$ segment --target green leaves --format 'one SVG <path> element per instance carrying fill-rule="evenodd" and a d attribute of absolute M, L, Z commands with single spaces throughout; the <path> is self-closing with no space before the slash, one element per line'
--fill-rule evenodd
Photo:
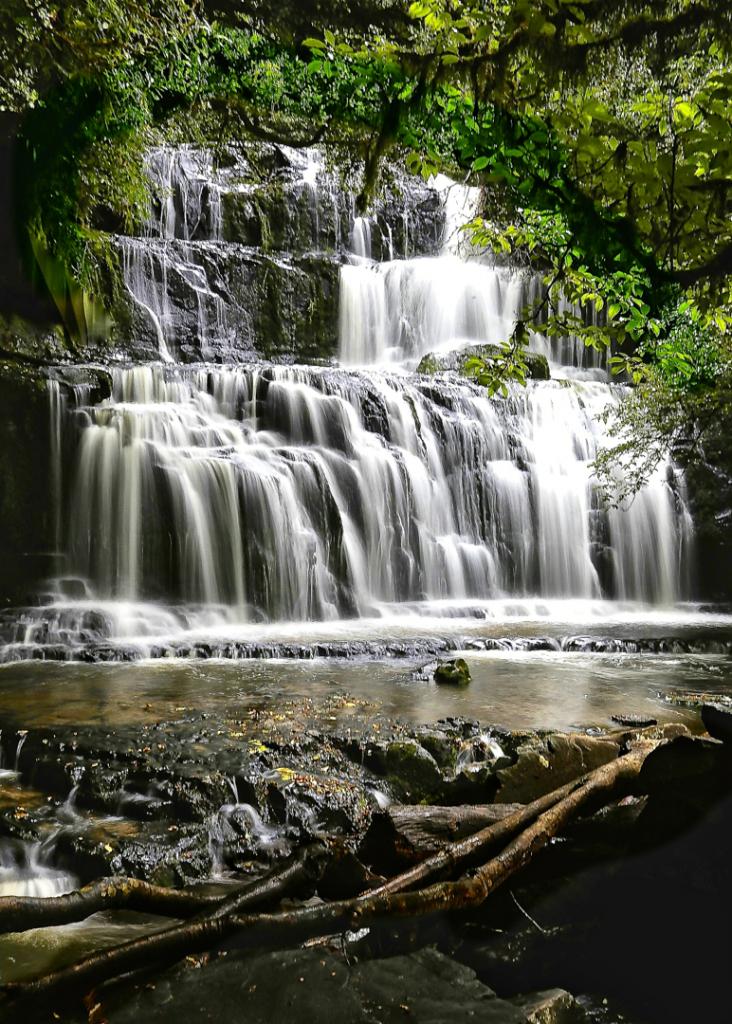
<path fill-rule="evenodd" d="M 151 0 L 148 19 L 132 19 L 128 0 L 81 0 L 71 48 L 54 39 L 64 82 L 78 74 L 102 84 L 105 99 L 100 109 L 80 110 L 69 129 L 64 159 L 48 160 L 48 145 L 40 132 L 36 173 L 44 188 L 33 189 L 34 218 L 43 224 L 48 242 L 77 269 L 84 261 L 80 230 L 88 222 L 95 195 L 132 210 L 131 196 L 113 188 L 114 164 L 102 160 L 96 176 L 83 154 L 113 138 L 121 168 L 132 149 L 122 142 L 167 119 L 171 110 L 229 105 L 267 129 L 286 134 L 332 124 L 332 133 L 361 152 L 396 144 L 406 155 L 407 169 L 426 178 L 442 170 L 481 185 L 493 212 L 470 226 L 474 244 L 549 269 L 554 307 L 542 310 L 548 332 L 573 329 L 590 345 L 632 345 L 663 338 L 661 312 L 670 302 L 689 301 L 688 317 L 720 335 L 732 326 L 729 282 L 703 269 L 732 242 L 732 75 L 724 47 L 705 23 L 695 37 L 680 35 L 686 49 L 667 33 L 662 48 L 643 28 L 644 11 L 672 17 L 684 4 L 641 2 L 630 25 L 627 4 L 594 17 L 594 5 L 575 0 L 426 0 L 408 7 L 415 22 L 410 40 L 324 30 L 292 48 L 252 30 L 204 24 L 189 0 Z M 36 58 L 58 26 L 50 0 L 36 0 L 43 30 L 17 16 L 11 28 Z M 557 313 L 560 291 L 568 301 L 605 314 L 590 325 Z M 674 283 L 696 267 L 702 269 L 687 294 Z M 34 103 L 35 75 L 16 84 Z M 16 45 L 17 74 L 21 76 L 24 50 Z M 8 10 L 17 14 L 26 0 L 9 0 Z M 71 149 L 83 169 L 83 178 L 72 168 Z M 0 60 L 8 45 L 0 36 Z M 9 24 L 2 11 L 0 29 Z"/>

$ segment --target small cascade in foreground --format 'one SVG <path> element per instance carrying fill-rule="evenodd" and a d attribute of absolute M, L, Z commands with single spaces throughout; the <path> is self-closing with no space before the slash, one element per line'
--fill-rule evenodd
<path fill-rule="evenodd" d="M 0 897 L 54 897 L 73 891 L 78 883 L 74 876 L 53 866 L 42 844 L 17 841 L 13 842 L 3 841 L 0 845 Z"/>

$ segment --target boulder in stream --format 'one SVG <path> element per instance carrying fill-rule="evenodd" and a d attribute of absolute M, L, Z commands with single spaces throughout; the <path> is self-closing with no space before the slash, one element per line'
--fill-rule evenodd
<path fill-rule="evenodd" d="M 701 713 L 703 723 L 710 736 L 727 743 L 732 742 L 732 707 L 716 703 L 703 704 Z"/>
<path fill-rule="evenodd" d="M 439 663 L 435 670 L 433 678 L 436 683 L 457 686 L 464 686 L 471 682 L 471 676 L 469 667 L 466 661 L 460 657 L 456 659 Z"/>

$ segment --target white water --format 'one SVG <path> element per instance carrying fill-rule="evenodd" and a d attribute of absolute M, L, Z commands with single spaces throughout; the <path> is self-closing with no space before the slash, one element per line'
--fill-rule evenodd
<path fill-rule="evenodd" d="M 423 353 L 473 343 L 506 341 L 522 309 L 541 295 L 540 277 L 488 264 L 474 255 L 459 229 L 477 210 L 477 192 L 437 180 L 443 199 L 442 256 L 374 262 L 373 247 L 393 255 L 389 225 L 380 217 L 354 217 L 343 235 L 351 249 L 340 282 L 340 369 L 302 366 L 180 366 L 170 363 L 177 344 L 166 274 L 185 275 L 199 301 L 199 337 L 226 332 L 224 300 L 211 292 L 195 246 L 223 245 L 221 183 L 205 153 L 161 148 L 149 156 L 156 201 L 144 238 L 123 242 L 127 285 L 156 324 L 162 363 L 113 370 L 113 397 L 93 406 L 82 392 L 63 404 L 57 388 L 51 391 L 58 533 L 65 538 L 68 576 L 78 578 L 81 595 L 56 588 L 43 607 L 26 611 L 15 624 L 5 659 L 64 644 L 75 651 L 101 639 L 160 637 L 241 629 L 243 624 L 408 618 L 472 614 L 476 604 L 498 618 L 515 615 L 516 602 L 573 602 L 578 621 L 599 602 L 617 601 L 667 609 L 690 597 L 694 532 L 680 473 L 668 459 L 627 509 L 602 507 L 591 468 L 604 436 L 602 410 L 623 400 L 623 389 L 599 380 L 554 380 L 512 389 L 508 397 L 490 399 L 480 387 L 450 375 L 419 377 L 408 373 Z M 327 230 L 339 238 L 344 196 L 336 192 L 318 153 L 288 156 L 300 175 L 294 186 L 314 211 L 313 244 L 323 235 L 318 220 L 333 205 Z M 531 346 L 547 354 L 557 377 L 581 371 L 603 377 L 603 357 L 571 338 L 549 341 L 536 332 Z M 61 479 L 61 452 L 74 451 Z"/>
<path fill-rule="evenodd" d="M 351 373 L 302 367 L 204 368 L 185 371 L 150 366 L 115 372 L 114 398 L 85 411 L 71 493 L 70 548 L 74 571 L 91 580 L 96 596 L 138 601 L 162 591 L 183 601 L 232 609 L 239 620 L 252 613 L 271 619 L 322 619 L 371 614 L 382 603 L 531 596 L 623 599 L 670 605 L 686 594 L 691 524 L 684 506 L 683 482 L 670 465 L 662 467 L 640 497 L 626 510 L 601 510 L 594 491 L 590 466 L 602 432 L 597 414 L 620 394 L 599 383 L 551 383 L 515 390 L 507 400 L 488 401 L 479 388 L 451 381 L 425 382 L 382 372 Z"/>
<path fill-rule="evenodd" d="M 41 843 L 13 842 L 3 841 L 0 845 L 0 897 L 16 896 L 23 897 L 48 897 L 57 896 L 76 889 L 77 881 L 73 875 L 52 866 Z"/>
<path fill-rule="evenodd" d="M 152 323 L 157 339 L 159 358 L 172 363 L 180 341 L 177 337 L 171 286 L 174 277 L 180 279 L 194 297 L 197 309 L 198 336 L 202 345 L 227 333 L 226 305 L 221 295 L 211 288 L 204 263 L 196 254 L 195 245 L 220 242 L 222 234 L 221 190 L 214 173 L 211 153 L 188 147 L 174 148 L 162 147 L 148 153 L 147 169 L 155 202 L 151 204 L 143 239 L 119 236 L 117 240 L 121 250 L 124 283 L 134 301 Z"/>
<path fill-rule="evenodd" d="M 510 338 L 517 320 L 542 299 L 541 276 L 479 262 L 466 262 L 451 253 L 440 256 L 372 263 L 362 259 L 341 269 L 340 360 L 344 365 L 395 364 L 415 367 L 422 355 L 478 344 L 500 345 Z M 580 337 L 548 338 L 535 331 L 530 334 L 530 350 L 546 356 L 555 372 L 562 367 L 605 370 L 607 353 L 586 347 Z M 572 308 L 566 303 L 561 303 L 562 313 Z"/>
<path fill-rule="evenodd" d="M 479 209 L 479 190 L 463 187 L 440 175 L 432 183 L 443 194 L 444 222 L 441 256 L 376 262 L 371 259 L 371 223 L 366 217 L 355 218 L 350 238 L 351 262 L 340 269 L 340 361 L 345 366 L 383 365 L 416 367 L 422 355 L 478 344 L 499 345 L 509 340 L 518 319 L 525 318 L 529 311 L 539 306 L 544 296 L 544 284 L 539 272 L 510 270 L 476 254 L 462 227 L 474 219 Z M 587 348 L 580 337 L 548 338 L 537 331 L 530 332 L 530 349 L 546 356 L 555 371 L 583 369 L 602 375 L 607 366 L 607 353 Z M 560 299 L 558 313 L 579 315 L 592 322 L 598 322 L 595 309 L 584 310 Z"/>

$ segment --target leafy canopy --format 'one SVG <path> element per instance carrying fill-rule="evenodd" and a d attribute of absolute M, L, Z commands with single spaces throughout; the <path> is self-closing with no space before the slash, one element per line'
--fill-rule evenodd
<path fill-rule="evenodd" d="M 302 142 L 323 138 L 361 150 L 366 158 L 363 203 L 367 203 L 384 153 L 390 148 L 404 154 L 408 168 L 427 177 L 440 169 L 485 188 L 487 208 L 470 227 L 475 243 L 545 268 L 547 295 L 539 308 L 526 311 L 489 383 L 523 375 L 522 352 L 530 328 L 540 318 L 545 333 L 583 335 L 589 345 L 616 345 L 616 367 L 640 374 L 638 360 L 647 367 L 668 336 L 669 311 L 680 309 L 691 323 L 717 338 L 731 323 L 732 232 L 728 197 L 732 181 L 732 71 L 729 64 L 732 10 L 711 0 L 437 0 L 408 4 L 412 28 L 393 33 L 339 29 L 320 23 L 300 45 L 236 15 L 252 4 L 226 3 L 226 22 L 209 19 L 197 0 L 10 0 L 0 15 L 0 104 L 24 117 L 20 133 L 21 220 L 39 251 L 58 259 L 76 280 L 93 285 L 99 210 L 110 210 L 123 220 L 138 216 L 144 194 L 139 155 L 154 131 L 167 130 L 184 111 L 218 118 L 225 132 Z M 600 321 L 582 314 L 590 305 L 603 312 Z"/>

